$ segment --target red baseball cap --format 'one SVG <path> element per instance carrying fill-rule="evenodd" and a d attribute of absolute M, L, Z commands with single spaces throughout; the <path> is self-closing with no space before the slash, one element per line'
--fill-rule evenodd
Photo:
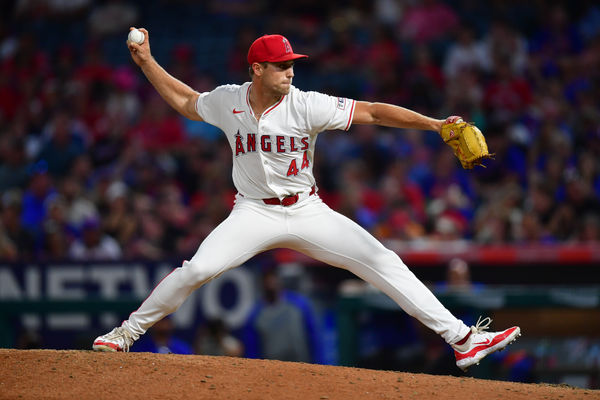
<path fill-rule="evenodd" d="M 276 34 L 274 35 L 265 35 L 255 40 L 251 46 L 248 52 L 247 60 L 250 65 L 256 62 L 280 62 L 298 59 L 301 58 L 307 58 L 307 55 L 299 54 L 293 52 L 291 45 L 285 37 L 281 35 Z"/>

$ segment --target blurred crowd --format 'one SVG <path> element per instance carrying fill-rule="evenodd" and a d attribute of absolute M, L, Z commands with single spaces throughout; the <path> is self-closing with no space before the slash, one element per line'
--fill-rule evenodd
<path fill-rule="evenodd" d="M 328 132 L 319 136 L 314 168 L 321 197 L 334 208 L 352 218 L 382 240 L 429 241 L 466 240 L 481 244 L 575 243 L 600 242 L 600 6 L 593 1 L 565 2 L 394 0 L 324 2 L 313 0 L 288 2 L 238 0 L 201 2 L 155 0 L 144 2 L 81 0 L 77 1 L 21 0 L 0 5 L 0 259 L 14 261 L 84 259 L 155 259 L 192 255 L 205 236 L 230 212 L 235 192 L 231 180 L 231 149 L 217 128 L 180 117 L 159 97 L 129 57 L 125 42 L 129 26 L 148 27 L 153 54 L 166 70 L 199 91 L 211 90 L 215 85 L 248 81 L 245 57 L 250 43 L 261 34 L 278 32 L 288 37 L 296 50 L 311 57 L 296 64 L 296 87 L 363 100 L 390 102 L 439 118 L 458 114 L 480 126 L 496 159 L 473 171 L 465 171 L 436 133 L 354 125 L 348 133 Z"/>

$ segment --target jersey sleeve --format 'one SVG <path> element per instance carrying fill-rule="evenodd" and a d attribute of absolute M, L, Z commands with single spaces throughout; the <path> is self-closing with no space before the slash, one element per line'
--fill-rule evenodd
<path fill-rule="evenodd" d="M 310 130 L 314 132 L 320 132 L 326 130 L 333 130 L 335 129 L 348 130 L 351 125 L 356 101 L 351 99 L 340 97 L 336 97 L 316 92 L 307 92 L 305 97 L 307 114 L 306 118 Z"/>
<path fill-rule="evenodd" d="M 218 87 L 211 91 L 200 93 L 197 99 L 195 107 L 197 113 L 206 123 L 220 127 L 222 117 L 230 105 L 233 103 L 238 86 L 234 85 L 224 85 Z"/>

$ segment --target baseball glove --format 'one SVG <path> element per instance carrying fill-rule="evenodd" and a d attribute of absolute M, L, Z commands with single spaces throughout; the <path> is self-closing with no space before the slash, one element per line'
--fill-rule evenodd
<path fill-rule="evenodd" d="M 443 124 L 440 133 L 443 140 L 453 149 L 454 153 L 461 163 L 464 169 L 471 169 L 478 165 L 484 166 L 482 161 L 489 158 L 493 159 L 495 154 L 490 154 L 484 137 L 480 130 L 474 125 L 463 121 L 461 117 L 453 116 L 447 118 Z"/>

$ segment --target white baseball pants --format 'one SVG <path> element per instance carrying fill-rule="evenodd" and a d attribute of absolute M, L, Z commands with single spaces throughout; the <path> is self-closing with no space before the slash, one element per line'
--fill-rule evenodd
<path fill-rule="evenodd" d="M 290 206 L 266 205 L 263 201 L 244 198 L 238 194 L 232 212 L 202 243 L 193 258 L 174 270 L 158 284 L 151 294 L 123 325 L 132 332 L 136 339 L 160 319 L 175 311 L 194 290 L 227 270 L 240 265 L 258 253 L 275 248 L 289 248 L 300 252 L 325 263 L 348 270 L 373 285 L 393 299 L 403 310 L 443 337 L 448 344 L 456 343 L 469 333 L 469 328 L 446 309 L 422 282 L 410 271 L 397 254 L 386 248 L 369 233 L 353 221 L 329 208 L 317 195 L 310 196 L 306 193 L 300 201 Z"/>

